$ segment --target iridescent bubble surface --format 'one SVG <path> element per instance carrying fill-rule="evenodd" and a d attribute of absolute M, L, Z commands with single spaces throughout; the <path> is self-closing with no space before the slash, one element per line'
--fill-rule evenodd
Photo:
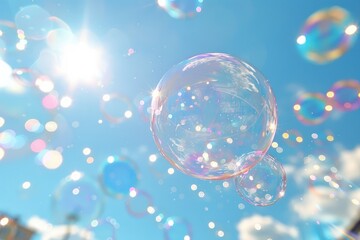
<path fill-rule="evenodd" d="M 105 192 L 114 197 L 121 197 L 128 194 L 130 190 L 138 184 L 138 175 L 137 170 L 133 162 L 131 162 L 129 158 L 120 157 L 114 156 L 109 156 L 101 169 L 100 176 L 100 182 Z"/>
<path fill-rule="evenodd" d="M 203 0 L 158 0 L 158 5 L 166 11 L 171 17 L 176 18 L 184 18 L 191 17 L 202 11 Z"/>
<path fill-rule="evenodd" d="M 25 32 L 25 36 L 30 39 L 37 40 L 42 40 L 46 38 L 48 33 L 53 27 L 53 23 L 50 19 L 50 14 L 46 10 L 41 7 L 37 5 L 30 5 L 23 8 L 17 13 L 15 17 L 15 21 L 17 28 L 22 30 Z"/>
<path fill-rule="evenodd" d="M 336 6 L 329 8 L 323 9 L 316 12 L 309 17 L 302 28 L 297 39 L 297 45 L 300 52 L 306 59 L 319 64 L 323 64 L 334 60 L 342 56 L 354 43 L 357 37 L 358 27 L 354 19 L 348 11 L 340 7 Z"/>
<path fill-rule="evenodd" d="M 98 217 L 101 212 L 103 205 L 102 193 L 100 189 L 96 184 L 97 183 L 80 172 L 74 171 L 67 177 L 63 180 L 57 188 L 53 196 L 53 208 L 55 216 L 58 221 L 62 223 L 73 223 L 82 224 L 87 226 L 90 222 Z"/>
<path fill-rule="evenodd" d="M 294 106 L 294 111 L 295 115 L 299 121 L 305 124 L 312 125 L 319 124 L 323 122 L 327 119 L 332 108 L 328 103 L 326 98 L 324 94 L 318 93 L 307 93 L 300 96 L 296 102 Z"/>
<path fill-rule="evenodd" d="M 251 204 L 257 206 L 266 206 L 274 204 L 277 201 L 284 196 L 286 188 L 286 175 L 281 163 L 277 161 L 269 155 L 265 155 L 262 160 L 247 172 L 243 174 L 236 177 L 235 180 L 236 189 L 242 198 Z"/>
<path fill-rule="evenodd" d="M 164 157 L 171 163 L 185 173 L 201 179 L 225 179 L 239 174 L 246 171 L 260 160 L 268 149 L 275 134 L 277 123 L 276 103 L 270 87 L 264 76 L 247 63 L 226 54 L 218 53 L 210 53 L 193 57 L 180 63 L 172 68 L 163 76 L 153 94 L 152 104 L 151 129 L 158 148 Z M 246 155 L 251 152 L 259 157 L 250 158 Z"/>
<path fill-rule="evenodd" d="M 337 82 L 336 82 L 327 93 L 327 96 L 331 101 L 336 108 L 343 111 L 349 111 L 358 109 L 360 106 L 360 84 L 358 81 L 354 80 L 342 80 Z"/>

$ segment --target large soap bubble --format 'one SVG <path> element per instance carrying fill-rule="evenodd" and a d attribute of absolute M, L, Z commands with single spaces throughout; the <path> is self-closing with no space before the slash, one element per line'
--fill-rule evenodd
<path fill-rule="evenodd" d="M 53 203 L 53 209 L 56 217 L 60 222 L 69 224 L 72 223 L 87 225 L 93 220 L 99 217 L 103 206 L 103 196 L 100 188 L 97 186 L 96 181 L 92 181 L 90 178 L 86 177 L 83 173 L 75 171 L 69 176 L 64 179 L 60 184 L 56 190 L 54 194 Z"/>
<path fill-rule="evenodd" d="M 352 46 L 356 39 L 357 35 L 357 30 L 358 28 L 354 19 L 349 12 L 342 8 L 337 6 L 320 10 L 311 15 L 306 21 L 300 32 L 298 39 L 297 37 L 298 48 L 303 56 L 309 60 L 320 64 L 327 63 L 340 57 Z"/>
<path fill-rule="evenodd" d="M 171 163 L 185 173 L 201 179 L 225 179 L 243 173 L 256 164 L 268 150 L 274 136 L 277 124 L 276 103 L 270 87 L 264 76 L 247 63 L 226 54 L 216 53 L 210 53 L 196 56 L 182 62 L 170 69 L 163 77 L 153 93 L 152 105 L 151 128 L 156 143 L 163 156 Z M 251 151 L 256 157 L 247 157 Z"/>
<path fill-rule="evenodd" d="M 236 177 L 235 182 L 236 188 L 239 194 L 247 201 L 252 204 L 256 206 L 266 206 L 274 204 L 277 201 L 284 196 L 286 187 L 286 175 L 284 170 L 281 164 L 269 155 L 265 155 L 261 161 L 247 172 L 243 174 Z"/>

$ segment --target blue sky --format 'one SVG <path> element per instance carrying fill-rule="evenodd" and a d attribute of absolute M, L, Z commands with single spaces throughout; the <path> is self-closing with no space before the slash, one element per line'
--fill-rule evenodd
<path fill-rule="evenodd" d="M 344 112 L 334 110 L 323 123 L 316 125 L 305 125 L 297 120 L 292 107 L 301 93 L 326 93 L 336 81 L 349 79 L 360 80 L 359 61 L 360 45 L 358 41 L 341 57 L 327 64 L 320 65 L 307 60 L 297 51 L 296 40 L 301 28 L 309 16 L 316 11 L 336 5 L 348 10 L 356 20 L 360 21 L 360 2 L 350 0 L 336 1 L 264 1 L 238 0 L 204 1 L 201 13 L 186 19 L 174 19 L 156 4 L 155 0 L 85 1 L 41 1 L 9 0 L 0 2 L 0 19 L 13 22 L 20 9 L 31 4 L 35 4 L 67 23 L 77 41 L 82 41 L 85 35 L 91 49 L 101 49 L 98 60 L 94 54 L 88 56 L 90 66 L 84 66 L 85 77 L 72 78 L 75 72 L 60 75 L 55 71 L 62 68 L 60 53 L 50 49 L 45 40 L 28 39 L 27 48 L 21 52 L 9 49 L 3 59 L 12 69 L 22 68 L 36 70 L 49 77 L 53 83 L 59 100 L 66 95 L 72 98 L 72 105 L 68 108 L 59 106 L 54 109 L 45 109 L 40 102 L 47 93 L 26 85 L 24 93 L 15 93 L 6 88 L 0 89 L 0 115 L 5 121 L 0 131 L 12 130 L 25 139 L 22 146 L 17 149 L 5 149 L 5 155 L 0 161 L 0 210 L 19 217 L 25 225 L 36 216 L 52 224 L 54 229 L 62 224 L 53 213 L 51 205 L 54 193 L 61 180 L 75 171 L 80 171 L 93 180 L 95 186 L 99 186 L 99 173 L 108 156 L 115 155 L 127 156 L 136 165 L 139 181 L 136 187 L 147 193 L 156 213 L 137 218 L 126 210 L 126 197 L 118 199 L 103 193 L 104 202 L 100 219 L 113 218 L 117 223 L 116 232 L 118 239 L 138 240 L 143 239 L 165 239 L 163 226 L 164 220 L 157 222 L 156 217 L 162 214 L 164 218 L 175 217 L 184 220 L 174 224 L 179 229 L 171 233 L 171 240 L 183 239 L 184 221 L 188 222 L 192 230 L 192 239 L 239 239 L 243 240 L 262 239 L 334 239 L 321 233 L 340 225 L 348 225 L 349 219 L 358 209 L 360 175 L 355 172 L 360 166 L 359 124 L 360 118 L 359 110 Z M 138 111 L 137 101 L 140 96 L 148 96 L 168 69 L 180 62 L 193 56 L 209 52 L 227 53 L 244 60 L 259 69 L 269 81 L 277 100 L 278 114 L 278 127 L 274 140 L 282 150 L 271 147 L 269 153 L 282 163 L 287 173 L 287 189 L 285 197 L 270 207 L 256 207 L 249 204 L 238 195 L 231 179 L 225 181 L 204 181 L 186 175 L 175 169 L 174 174 L 169 174 L 170 164 L 160 156 L 152 137 L 146 113 Z M 308 178 L 310 166 L 305 164 L 310 156 L 326 155 L 323 168 L 336 166 L 342 177 L 342 187 L 351 184 L 352 188 L 335 189 L 321 184 L 315 187 L 321 194 L 309 190 Z M 44 167 L 36 153 L 30 150 L 31 141 L 38 138 L 44 140 L 49 148 L 61 152 L 62 165 L 52 171 Z M 43 126 L 50 121 L 57 122 L 58 128 L 53 134 L 45 129 L 34 132 L 25 131 L 24 124 L 29 119 L 37 119 Z M 132 110 L 132 118 L 122 118 L 117 122 L 111 122 L 104 113 L 116 114 L 125 110 Z M 303 137 L 302 143 L 286 141 L 282 136 L 283 132 L 297 133 Z M 111 106 L 102 104 L 105 94 L 116 96 Z M 104 239 L 109 230 L 105 227 L 95 231 L 99 239 Z M 143 211 L 147 206 L 140 200 L 131 206 Z M 86 60 L 72 56 L 67 61 L 74 59 L 70 66 Z M 154 164 L 148 160 L 151 154 L 159 156 Z M 92 82 L 86 73 L 98 75 Z M 23 182 L 31 182 L 30 188 L 24 189 Z M 88 155 L 83 153 L 84 147 L 92 150 Z M 318 140 L 312 137 L 312 133 L 318 133 Z M 327 136 L 333 136 L 334 141 L 327 141 Z M 209 227 L 210 222 L 214 223 L 214 229 Z M 193 191 L 191 185 L 196 185 L 197 189 Z M 35 239 L 41 239 L 40 233 Z"/>

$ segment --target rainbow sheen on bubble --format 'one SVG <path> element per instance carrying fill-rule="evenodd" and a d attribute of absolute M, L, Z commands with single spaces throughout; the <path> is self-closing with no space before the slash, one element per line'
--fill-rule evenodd
<path fill-rule="evenodd" d="M 202 10 L 203 0 L 158 0 L 158 5 L 166 11 L 171 17 L 179 19 L 180 18 L 186 18 L 195 16 L 196 14 L 201 12 Z"/>
<path fill-rule="evenodd" d="M 286 188 L 286 175 L 281 163 L 277 161 L 269 155 L 265 155 L 262 160 L 247 172 L 239 176 L 235 177 L 235 184 L 237 191 L 243 199 L 253 205 L 258 206 L 268 206 L 273 204 L 277 201 L 284 196 Z"/>
<path fill-rule="evenodd" d="M 30 5 L 23 8 L 17 13 L 15 17 L 15 21 L 17 28 L 23 30 L 27 38 L 35 40 L 42 40 L 46 38 L 48 33 L 53 27 L 53 23 L 50 19 L 50 14 L 46 10 L 41 7 L 37 5 Z"/>
<path fill-rule="evenodd" d="M 277 123 L 276 103 L 271 89 L 264 76 L 247 63 L 229 55 L 220 53 L 210 53 L 196 56 L 182 62 L 170 69 L 162 78 L 153 93 L 152 105 L 151 128 L 155 142 L 162 155 L 171 163 L 186 174 L 203 179 L 225 179 L 239 174 L 256 164 L 267 151 L 275 134 Z M 250 152 L 259 156 L 251 158 L 246 156 Z"/>
<path fill-rule="evenodd" d="M 331 88 L 327 94 L 327 96 L 331 101 L 332 102 L 334 107 L 342 111 L 349 111 L 359 109 L 360 105 L 360 85 L 359 81 L 353 80 L 342 80 L 337 82 L 331 87 Z"/>
<path fill-rule="evenodd" d="M 80 172 L 74 171 L 61 182 L 53 195 L 53 200 L 52 205 L 55 216 L 58 221 L 62 223 L 75 223 L 85 225 L 87 226 L 91 221 L 99 216 L 102 210 L 103 204 L 103 196 L 101 190 L 98 186 L 95 181 Z"/>
<path fill-rule="evenodd" d="M 128 195 L 131 189 L 137 186 L 139 180 L 138 177 L 137 169 L 134 163 L 127 157 L 109 156 L 103 165 L 101 169 L 99 179 L 101 185 L 106 193 L 113 197 L 119 198 L 125 195 Z"/>
<path fill-rule="evenodd" d="M 319 64 L 327 63 L 340 57 L 353 45 L 357 37 L 357 33 L 358 27 L 354 19 L 348 11 L 335 5 L 334 7 L 323 9 L 316 12 L 309 17 L 302 28 L 297 39 L 297 45 L 300 52 L 306 59 Z"/>
<path fill-rule="evenodd" d="M 330 105 L 328 105 L 327 99 L 324 94 L 318 93 L 305 93 L 299 97 L 294 106 L 294 111 L 295 115 L 299 121 L 305 124 L 310 125 L 314 125 L 319 124 L 325 121 L 328 117 L 331 110 Z"/>

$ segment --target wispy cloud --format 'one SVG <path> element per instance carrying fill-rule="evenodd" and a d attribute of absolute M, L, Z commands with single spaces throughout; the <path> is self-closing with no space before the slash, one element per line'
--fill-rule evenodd
<path fill-rule="evenodd" d="M 299 239 L 299 232 L 297 228 L 293 226 L 286 225 L 273 218 L 269 216 L 254 215 L 247 218 L 242 219 L 237 225 L 238 235 L 238 240 L 256 240 L 260 239 L 287 240 L 292 240 Z"/>

